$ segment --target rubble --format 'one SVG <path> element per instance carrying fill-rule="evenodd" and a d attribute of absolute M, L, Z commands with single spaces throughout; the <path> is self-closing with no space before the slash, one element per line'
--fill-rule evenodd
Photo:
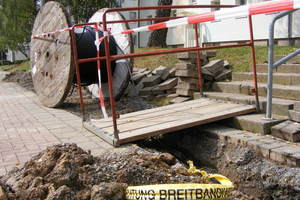
<path fill-rule="evenodd" d="M 179 183 L 196 182 L 203 183 L 201 177 L 197 176 L 191 176 L 187 173 L 187 169 L 172 155 L 168 153 L 163 153 L 153 150 L 146 150 L 134 145 L 112 150 L 104 154 L 99 157 L 95 157 L 73 144 L 65 144 L 49 147 L 40 153 L 25 164 L 24 167 L 17 168 L 0 178 L 0 194 L 1 200 L 7 198 L 8 200 L 15 199 L 26 200 L 39 199 L 56 200 L 60 199 L 101 200 L 124 200 L 124 193 L 127 186 L 169 183 Z"/>

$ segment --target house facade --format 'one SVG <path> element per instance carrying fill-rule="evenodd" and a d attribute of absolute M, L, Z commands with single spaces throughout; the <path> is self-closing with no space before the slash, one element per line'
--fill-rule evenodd
<path fill-rule="evenodd" d="M 199 24 L 200 37 L 200 41 L 207 44 L 229 43 L 249 40 L 249 25 L 247 17 L 240 17 L 231 19 L 221 20 Z M 295 11 L 292 15 L 284 17 L 276 22 L 275 31 L 275 37 L 277 45 L 292 45 L 290 44 L 300 45 L 300 11 Z M 167 41 L 167 44 L 173 46 L 190 46 L 194 44 L 193 30 L 188 26 L 182 26 L 169 29 Z M 267 45 L 269 24 L 277 13 L 271 13 L 269 14 L 264 14 L 253 16 L 253 23 L 254 37 L 258 44 Z M 197 4 L 206 5 L 241 5 L 260 2 L 268 0 L 174 0 L 173 5 Z M 183 14 L 189 15 L 204 12 L 208 12 L 216 9 L 206 8 L 208 9 L 189 9 L 178 11 L 175 13 L 179 16 Z"/>
<path fill-rule="evenodd" d="M 120 6 L 124 8 L 129 7 L 140 7 L 153 6 L 157 6 L 157 4 L 158 0 L 120 0 L 119 2 Z M 148 18 L 152 18 L 156 16 L 156 11 L 154 10 L 146 10 L 148 11 L 144 11 L 138 12 L 140 11 L 134 11 L 126 12 L 122 13 L 126 19 Z M 142 33 L 134 34 L 133 36 L 133 40 L 135 47 L 146 47 L 150 36 L 151 32 L 140 32 Z M 130 28 L 136 28 L 141 26 L 150 25 L 155 22 L 152 21 L 148 21 L 150 22 L 144 22 L 136 23 L 138 22 L 129 23 Z"/>

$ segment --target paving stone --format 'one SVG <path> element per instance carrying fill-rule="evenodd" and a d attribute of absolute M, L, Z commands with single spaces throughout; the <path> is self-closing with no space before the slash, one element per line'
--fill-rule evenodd
<path fill-rule="evenodd" d="M 168 68 L 164 66 L 160 66 L 158 67 L 152 71 L 152 74 L 157 75 L 161 75 L 166 71 L 168 71 Z"/>
<path fill-rule="evenodd" d="M 174 67 L 170 69 L 169 72 L 169 77 L 167 78 L 174 78 L 175 76 L 175 74 L 177 69 L 178 68 Z"/>
<path fill-rule="evenodd" d="M 193 70 L 183 70 L 177 69 L 175 75 L 175 76 L 182 77 L 188 77 L 197 78 L 198 76 L 198 75 L 197 71 Z"/>
<path fill-rule="evenodd" d="M 275 161 L 281 164 L 287 164 L 287 161 L 290 156 L 296 154 L 300 153 L 300 147 L 292 147 L 288 145 L 281 147 L 272 149 L 270 153 L 270 158 Z"/>
<path fill-rule="evenodd" d="M 271 143 L 264 143 L 258 146 L 260 146 L 260 151 L 263 156 L 263 157 L 267 158 L 271 158 L 270 157 L 271 150 L 277 148 L 282 147 L 286 145 L 285 143 L 279 142 L 273 140 L 273 142 Z"/>
<path fill-rule="evenodd" d="M 170 94 L 166 96 L 169 98 L 175 98 L 179 96 L 179 95 L 175 93 L 176 94 Z"/>
<path fill-rule="evenodd" d="M 178 83 L 186 82 L 190 84 L 198 85 L 198 79 L 196 78 L 183 77 L 179 77 L 178 79 Z"/>
<path fill-rule="evenodd" d="M 176 87 L 177 88 L 184 90 L 198 90 L 198 88 L 197 84 L 194 84 L 186 82 L 179 82 Z"/>
<path fill-rule="evenodd" d="M 155 76 L 151 76 L 143 78 L 142 80 L 144 87 L 150 87 L 158 85 L 161 81 L 161 79 L 159 75 L 153 75 Z"/>
<path fill-rule="evenodd" d="M 182 62 L 178 63 L 175 65 L 178 70 L 191 70 L 196 71 L 196 65 L 192 63 L 191 63 Z"/>
<path fill-rule="evenodd" d="M 271 128 L 271 134 L 275 137 L 276 137 L 292 142 L 300 142 L 300 124 L 295 122 L 289 121 L 290 120 L 283 122 Z"/>
<path fill-rule="evenodd" d="M 177 97 L 173 99 L 169 102 L 174 103 L 181 103 L 187 101 L 191 99 L 190 97 Z"/>
<path fill-rule="evenodd" d="M 168 79 L 168 78 L 172 78 L 170 75 L 170 71 L 171 71 L 169 68 L 166 70 L 160 75 L 162 80 L 164 81 Z"/>
<path fill-rule="evenodd" d="M 160 95 L 165 94 L 164 91 L 159 88 L 159 86 L 155 86 L 157 87 L 153 87 L 152 90 L 152 94 L 155 95 Z"/>
<path fill-rule="evenodd" d="M 160 84 L 159 87 L 160 90 L 168 90 L 173 88 L 177 85 L 178 81 L 178 78 L 173 78 L 169 79 Z"/>
<path fill-rule="evenodd" d="M 197 57 L 197 53 L 195 52 L 184 52 L 182 53 L 178 53 L 177 56 L 178 59 L 184 59 L 182 60 L 191 59 L 196 59 Z"/>
<path fill-rule="evenodd" d="M 293 110 L 289 110 L 289 115 L 291 120 L 296 122 L 300 122 L 300 112 Z"/>
<path fill-rule="evenodd" d="M 176 94 L 180 95 L 181 96 L 191 96 L 189 97 L 193 96 L 193 94 L 194 90 L 188 90 L 177 88 L 176 90 Z"/>
<path fill-rule="evenodd" d="M 223 73 L 224 67 L 224 61 L 220 59 L 216 60 L 211 61 L 207 64 L 201 68 L 203 73 L 206 73 L 207 71 L 215 77 L 219 75 L 222 71 Z"/>
<path fill-rule="evenodd" d="M 296 154 L 289 155 L 287 158 L 287 165 L 293 167 L 300 167 L 300 153 L 294 153 Z"/>
<path fill-rule="evenodd" d="M 202 98 L 202 96 L 200 92 L 194 92 L 193 94 L 193 98 L 194 100 Z"/>
<path fill-rule="evenodd" d="M 300 102 L 298 101 L 294 103 L 294 111 L 300 112 Z"/>
<path fill-rule="evenodd" d="M 146 87 L 144 88 L 139 91 L 139 95 L 141 96 L 145 96 L 152 95 L 152 91 L 153 87 Z"/>
<path fill-rule="evenodd" d="M 219 74 L 219 75 L 215 77 L 215 80 L 218 81 L 231 80 L 232 72 L 233 71 L 229 70 L 225 69 L 224 71 Z"/>

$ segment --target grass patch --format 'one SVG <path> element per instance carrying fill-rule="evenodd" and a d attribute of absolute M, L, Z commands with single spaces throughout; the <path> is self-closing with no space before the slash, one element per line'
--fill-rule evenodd
<path fill-rule="evenodd" d="M 236 48 L 220 49 L 216 50 L 217 52 L 217 57 L 214 59 L 223 59 L 228 61 L 232 67 L 233 72 L 245 72 L 249 71 L 249 67 L 252 61 L 251 57 L 250 48 L 248 47 L 238 47 Z M 256 59 L 256 63 L 259 64 L 266 63 L 268 59 L 268 47 L 264 46 L 256 46 L 255 49 Z M 286 55 L 296 50 L 297 48 L 298 47 L 294 47 L 286 46 L 288 47 L 275 46 L 274 51 L 274 55 Z"/>
<path fill-rule="evenodd" d="M 235 48 L 221 49 L 216 50 L 217 52 L 217 57 L 211 59 L 223 59 L 228 61 L 232 67 L 233 72 L 245 72 L 249 71 L 249 67 L 251 63 L 251 55 L 249 47 L 239 47 Z M 145 57 L 141 57 L 135 58 L 134 62 L 134 66 L 138 68 L 147 68 L 151 70 L 155 69 L 161 65 L 168 67 L 174 67 L 179 61 L 176 56 L 176 54 L 169 54 L 167 55 L 149 56 Z M 268 47 L 264 46 L 255 46 L 256 56 L 256 60 L 257 64 L 266 63 L 268 59 Z M 274 51 L 274 55 L 286 55 L 294 51 L 300 47 L 296 47 L 286 46 L 288 47 L 275 46 Z M 169 48 L 162 49 L 164 48 L 139 48 L 134 50 L 137 52 L 147 52 L 157 50 L 164 50 Z"/>
<path fill-rule="evenodd" d="M 165 55 L 149 56 L 135 58 L 134 61 L 134 66 L 138 68 L 147 68 L 150 70 L 152 70 L 160 66 L 160 65 L 168 67 L 174 67 L 176 63 L 180 62 L 179 61 L 176 56 L 176 54 L 169 54 Z M 136 53 L 145 52 L 155 51 L 160 50 L 165 50 L 169 48 L 138 48 L 134 50 Z"/>
<path fill-rule="evenodd" d="M 22 71 L 27 71 L 31 69 L 30 62 L 31 61 L 25 61 L 19 64 L 6 65 L 0 66 L 0 70 L 5 71 L 11 72 Z"/>
<path fill-rule="evenodd" d="M 154 98 L 154 99 L 149 101 L 150 104 L 154 105 L 159 107 L 169 105 L 170 103 L 170 99 L 166 97 L 161 97 L 163 98 Z"/>

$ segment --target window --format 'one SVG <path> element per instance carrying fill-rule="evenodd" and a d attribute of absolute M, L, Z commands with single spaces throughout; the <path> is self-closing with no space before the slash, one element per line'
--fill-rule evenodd
<path fill-rule="evenodd" d="M 153 21 L 147 21 L 147 25 L 149 25 L 153 24 Z M 152 15 L 148 15 L 147 18 L 150 19 L 154 17 Z"/>
<path fill-rule="evenodd" d="M 247 0 L 236 0 L 236 5 L 243 5 L 247 4 Z"/>
<path fill-rule="evenodd" d="M 132 21 L 132 19 L 136 19 L 137 17 L 137 13 L 135 12 L 129 12 L 129 17 Z"/>
<path fill-rule="evenodd" d="M 215 6 L 220 5 L 220 0 L 213 0 L 212 2 L 211 0 L 211 5 L 217 5 Z M 211 8 L 211 12 L 212 11 L 220 10 L 220 8 Z"/>

